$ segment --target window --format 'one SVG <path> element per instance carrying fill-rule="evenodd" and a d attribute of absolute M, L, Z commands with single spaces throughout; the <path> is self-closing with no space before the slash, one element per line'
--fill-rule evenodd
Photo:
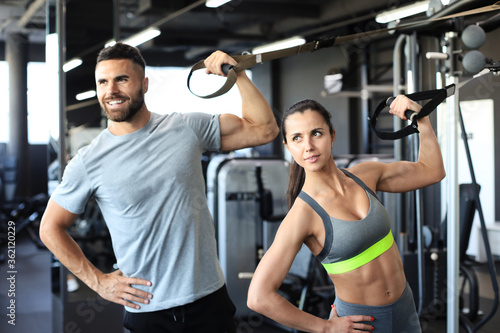
<path fill-rule="evenodd" d="M 35 62 L 29 62 L 27 70 L 27 97 L 28 119 L 28 142 L 31 144 L 48 144 L 50 133 L 56 133 L 55 137 L 57 138 L 58 124 L 58 113 L 57 106 L 50 102 L 49 96 L 55 94 L 54 87 L 58 86 L 47 81 L 49 77 L 45 63 Z M 0 61 L 0 142 L 8 142 L 10 129 L 9 117 L 9 74 L 8 63 L 4 61 Z"/>
<path fill-rule="evenodd" d="M 241 98 L 236 87 L 235 87 L 225 94 L 216 98 L 210 99 L 202 99 L 192 94 L 187 87 L 187 79 L 190 69 L 175 67 L 146 67 L 146 75 L 149 79 L 149 89 L 145 96 L 145 100 L 149 110 L 153 112 L 162 114 L 176 112 L 203 112 L 212 114 L 231 113 L 241 116 Z M 216 91 L 224 84 L 225 78 L 214 75 L 206 75 L 204 70 L 199 70 L 193 74 L 191 80 L 191 87 L 194 92 L 200 95 L 206 95 Z M 247 75 L 251 78 L 251 72 L 247 71 Z"/>
<path fill-rule="evenodd" d="M 8 87 L 9 83 L 8 76 L 8 64 L 4 61 L 0 61 L 0 142 L 7 142 L 9 139 L 9 92 Z"/>
<path fill-rule="evenodd" d="M 31 144 L 47 144 L 51 134 L 56 140 L 59 136 L 58 98 L 57 83 L 57 76 L 49 75 L 48 68 L 45 63 L 37 62 L 30 62 L 28 65 L 28 79 L 27 83 L 28 87 L 27 95 L 28 115 L 28 142 Z M 50 83 L 49 78 L 55 79 L 56 82 Z"/>
<path fill-rule="evenodd" d="M 145 96 L 146 104 L 149 110 L 161 114 L 177 112 L 181 113 L 198 111 L 212 114 L 217 113 L 230 113 L 241 116 L 241 99 L 236 86 L 225 94 L 219 97 L 211 99 L 202 99 L 192 94 L 187 87 L 187 77 L 190 69 L 175 67 L 147 67 L 146 74 L 149 78 L 149 89 Z M 47 144 L 51 134 L 56 140 L 59 136 L 58 130 L 59 124 L 57 98 L 57 77 L 48 73 L 47 63 L 31 62 L 28 65 L 27 73 L 28 140 L 29 144 Z M 8 63 L 0 60 L 0 142 L 9 142 L 9 78 Z M 208 94 L 217 90 L 223 85 L 225 78 L 214 75 L 206 75 L 202 69 L 192 75 L 191 86 L 194 91 L 201 95 Z M 251 77 L 251 71 L 246 73 Z"/>

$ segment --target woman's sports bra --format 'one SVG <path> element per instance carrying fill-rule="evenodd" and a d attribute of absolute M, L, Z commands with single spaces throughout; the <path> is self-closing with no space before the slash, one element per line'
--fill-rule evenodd
<path fill-rule="evenodd" d="M 333 274 L 339 274 L 351 271 L 364 265 L 376 258 L 389 249 L 392 245 L 394 241 L 391 229 L 391 225 L 390 218 L 385 208 L 379 200 L 375 193 L 369 188 L 357 177 L 346 170 L 342 170 L 345 174 L 351 178 L 366 191 L 369 198 L 370 207 L 367 216 L 361 220 L 353 221 L 347 221 L 330 217 L 324 209 L 312 198 L 305 192 L 300 192 L 298 197 L 305 201 L 322 218 L 325 229 L 325 243 L 323 249 L 316 257 L 323 265 L 328 273 Z"/>

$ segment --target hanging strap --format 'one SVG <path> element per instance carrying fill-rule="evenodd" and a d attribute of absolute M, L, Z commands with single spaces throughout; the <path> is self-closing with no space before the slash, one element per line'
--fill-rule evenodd
<path fill-rule="evenodd" d="M 316 41 L 284 49 L 252 55 L 254 54 L 231 56 L 238 64 L 234 66 L 224 66 L 223 71 L 227 76 L 226 81 L 222 87 L 214 93 L 204 96 L 195 94 L 190 87 L 190 80 L 194 71 L 205 68 L 204 60 L 199 61 L 192 67 L 187 79 L 188 89 L 195 95 L 201 98 L 211 98 L 219 96 L 230 90 L 235 83 L 237 78 L 237 73 L 243 71 L 256 65 L 257 64 L 305 52 L 312 52 L 321 48 L 333 46 L 336 38 L 331 38 L 321 41 Z"/>
<path fill-rule="evenodd" d="M 322 40 L 314 41 L 297 46 L 259 54 L 251 54 L 231 56 L 238 64 L 234 66 L 226 66 L 224 72 L 227 76 L 226 81 L 223 86 L 213 93 L 208 95 L 197 95 L 191 90 L 190 83 L 191 78 L 194 71 L 205 68 L 204 60 L 199 61 L 192 67 L 187 79 L 187 85 L 189 90 L 196 96 L 203 98 L 211 98 L 219 96 L 230 90 L 236 82 L 237 78 L 237 73 L 250 68 L 257 64 L 286 57 L 299 54 L 305 52 L 313 52 L 320 49 L 354 42 L 360 39 L 382 34 L 402 29 L 421 25 L 427 23 L 488 12 L 500 9 L 500 1 L 494 4 L 470 10 L 463 11 L 455 14 L 440 17 L 421 21 L 408 23 L 396 26 L 370 31 L 343 36 L 326 38 Z"/>
<path fill-rule="evenodd" d="M 405 96 L 414 101 L 420 101 L 429 100 L 418 113 L 410 110 L 405 111 L 405 115 L 411 122 L 409 125 L 402 129 L 395 132 L 389 132 L 379 131 L 376 126 L 378 118 L 381 112 L 392 103 L 395 97 L 391 97 L 386 100 L 382 100 L 378 105 L 372 116 L 368 118 L 370 124 L 375 133 L 380 139 L 387 140 L 396 140 L 418 132 L 418 127 L 417 120 L 429 115 L 440 104 L 448 97 L 455 93 L 455 84 L 452 84 L 442 89 L 432 90 L 414 93 L 405 95 Z"/>

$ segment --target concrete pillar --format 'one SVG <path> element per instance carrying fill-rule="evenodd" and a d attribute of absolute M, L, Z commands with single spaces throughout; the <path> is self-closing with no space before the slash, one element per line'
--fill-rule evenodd
<path fill-rule="evenodd" d="M 6 42 L 6 52 L 5 57 L 8 63 L 9 69 L 9 110 L 10 128 L 9 141 L 7 147 L 7 152 L 10 157 L 16 161 L 15 196 L 29 196 L 29 167 L 28 125 L 27 96 L 27 86 L 28 38 L 26 34 L 15 32 L 7 33 Z"/>

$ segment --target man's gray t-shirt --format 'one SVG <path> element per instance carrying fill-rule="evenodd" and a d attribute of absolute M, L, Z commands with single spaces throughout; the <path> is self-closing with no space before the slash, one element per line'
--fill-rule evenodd
<path fill-rule="evenodd" d="M 190 303 L 223 287 L 224 277 L 217 258 L 214 228 L 206 200 L 204 179 L 202 174 L 201 157 L 203 152 L 221 149 L 219 117 L 201 113 L 159 115 L 151 112 L 151 118 L 145 127 L 130 134 L 115 137 L 107 128 L 88 146 L 82 148 L 67 166 L 61 183 L 52 195 L 52 199 L 65 209 L 76 214 L 82 213 L 89 198 L 93 195 L 98 203 L 110 232 L 118 267 L 127 276 L 145 279 L 152 282 L 152 287 L 134 286 L 154 294 L 151 303 L 137 310 L 126 307 L 130 312 L 146 312 L 162 310 Z"/>

